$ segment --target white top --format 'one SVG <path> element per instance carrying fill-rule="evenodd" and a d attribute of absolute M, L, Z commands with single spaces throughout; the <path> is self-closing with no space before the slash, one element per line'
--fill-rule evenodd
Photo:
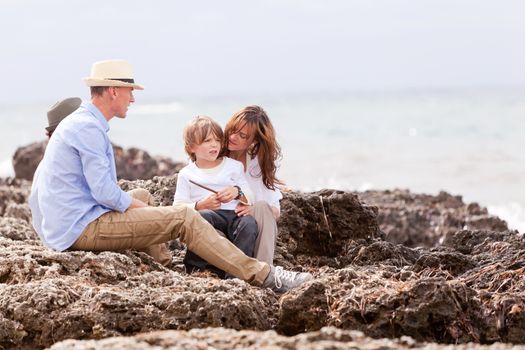
<path fill-rule="evenodd" d="M 251 190 L 254 196 L 254 201 L 263 201 L 267 202 L 270 206 L 275 207 L 280 210 L 280 201 L 283 197 L 281 192 L 277 188 L 274 190 L 268 189 L 264 184 L 262 178 L 262 174 L 260 166 L 258 161 L 258 157 L 252 158 L 247 154 L 246 169 L 246 177 Z"/>
<path fill-rule="evenodd" d="M 254 197 L 245 176 L 242 163 L 227 157 L 224 157 L 221 163 L 217 167 L 206 169 L 201 169 L 193 162 L 181 169 L 178 176 L 173 205 L 186 205 L 194 209 L 196 202 L 205 198 L 213 193 L 188 181 L 191 180 L 217 191 L 219 191 L 227 187 L 238 185 L 250 203 Z M 227 203 L 222 203 L 220 209 L 229 210 L 234 210 L 240 201 L 233 200 Z"/>

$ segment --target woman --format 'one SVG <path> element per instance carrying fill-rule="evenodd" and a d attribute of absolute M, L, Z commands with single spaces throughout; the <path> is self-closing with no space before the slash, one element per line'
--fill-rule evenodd
<path fill-rule="evenodd" d="M 280 215 L 280 200 L 283 196 L 276 186 L 283 183 L 276 178 L 277 161 L 281 159 L 281 149 L 275 138 L 275 131 L 265 111 L 260 106 L 248 106 L 234 114 L 225 127 L 225 144 L 222 154 L 243 163 L 247 179 L 255 198 L 254 204 L 250 206 L 239 204 L 236 210 L 238 215 L 253 215 L 257 222 L 259 233 L 255 247 L 255 258 L 273 265 L 276 238 L 278 231 L 276 222 Z"/>

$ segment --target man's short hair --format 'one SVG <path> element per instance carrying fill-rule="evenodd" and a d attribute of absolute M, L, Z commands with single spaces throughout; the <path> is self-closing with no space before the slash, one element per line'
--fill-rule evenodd
<path fill-rule="evenodd" d="M 92 86 L 94 87 L 90 87 L 91 96 L 93 97 L 96 96 L 102 96 L 105 90 L 106 90 L 110 87 L 108 86 Z"/>

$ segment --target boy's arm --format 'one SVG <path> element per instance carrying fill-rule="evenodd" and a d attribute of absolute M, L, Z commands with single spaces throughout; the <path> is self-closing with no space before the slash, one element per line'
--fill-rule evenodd
<path fill-rule="evenodd" d="M 244 201 L 249 204 L 253 204 L 255 198 L 246 178 L 243 167 L 242 166 L 236 174 L 235 180 L 238 187 L 239 186 L 244 194 L 245 200 L 242 201 Z"/>
<path fill-rule="evenodd" d="M 208 197 L 205 197 L 196 201 L 192 201 L 191 190 L 191 186 L 188 178 L 185 172 L 179 172 L 177 182 L 173 205 L 183 205 L 191 208 L 197 210 L 201 210 L 208 209 L 215 210 L 220 209 L 220 202 L 215 194 L 211 193 Z"/>
<path fill-rule="evenodd" d="M 182 205 L 190 207 L 190 208 L 195 209 L 196 202 L 192 202 L 190 198 L 191 198 L 191 193 L 190 184 L 184 172 L 180 171 L 177 177 L 176 192 L 175 190 L 173 205 Z"/>

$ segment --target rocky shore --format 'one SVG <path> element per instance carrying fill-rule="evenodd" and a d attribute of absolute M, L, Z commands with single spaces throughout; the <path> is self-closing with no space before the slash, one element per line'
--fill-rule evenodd
<path fill-rule="evenodd" d="M 54 252 L 42 246 L 31 226 L 27 199 L 31 182 L 18 179 L 0 179 L 0 349 L 216 349 L 345 349 L 349 347 L 375 349 L 494 349 L 524 348 L 525 338 L 525 239 L 515 231 L 509 231 L 505 222 L 489 215 L 485 209 L 474 203 L 465 204 L 459 196 L 442 193 L 436 196 L 415 194 L 405 190 L 354 192 L 327 190 L 310 193 L 289 192 L 284 195 L 275 263 L 291 269 L 311 271 L 316 278 L 299 288 L 281 295 L 249 285 L 237 279 L 221 280 L 208 273 L 186 275 L 181 264 L 185 246 L 175 241 L 170 246 L 176 261 L 168 268 L 159 265 L 146 255 L 135 251 L 113 252 Z M 153 194 L 159 205 L 170 205 L 176 184 L 176 175 L 135 181 L 119 180 L 122 189 L 145 188 Z"/>

